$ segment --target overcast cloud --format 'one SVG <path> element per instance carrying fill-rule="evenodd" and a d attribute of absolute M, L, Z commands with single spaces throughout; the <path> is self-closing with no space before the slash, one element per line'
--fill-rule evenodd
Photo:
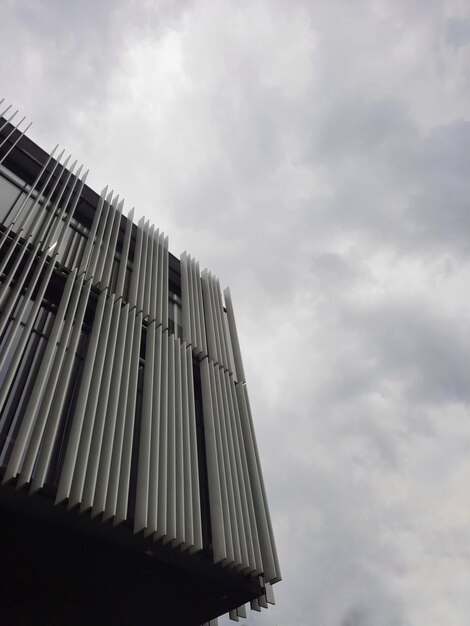
<path fill-rule="evenodd" d="M 470 8 L 464 0 L 402 0 L 126 1 L 2 0 L 0 30 L 0 92 L 35 123 L 28 135 L 47 149 L 60 142 L 91 169 L 91 184 L 98 192 L 108 183 L 141 215 L 147 215 L 170 235 L 170 250 L 178 256 L 186 248 L 232 289 L 284 581 L 276 586 L 277 606 L 245 620 L 248 625 L 292 626 L 468 626 L 470 611 L 470 297 Z"/>

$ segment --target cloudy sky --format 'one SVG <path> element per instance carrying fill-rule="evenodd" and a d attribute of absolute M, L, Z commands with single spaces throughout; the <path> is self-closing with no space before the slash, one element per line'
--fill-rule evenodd
<path fill-rule="evenodd" d="M 276 586 L 277 606 L 245 620 L 249 626 L 468 626 L 470 609 L 470 7 L 464 0 L 260 0 L 126 1 L 2 0 L 0 28 L 0 93 L 35 122 L 28 135 L 49 150 L 58 142 L 91 168 L 91 184 L 98 192 L 107 184 L 169 234 L 171 251 L 178 256 L 186 248 L 232 289 L 284 581 Z"/>

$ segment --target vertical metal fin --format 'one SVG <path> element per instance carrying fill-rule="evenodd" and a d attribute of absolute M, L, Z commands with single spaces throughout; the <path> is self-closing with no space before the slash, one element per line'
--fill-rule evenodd
<path fill-rule="evenodd" d="M 147 527 L 145 535 L 151 534 L 156 532 L 157 528 L 157 518 L 159 491 L 159 466 L 161 427 L 161 415 L 162 375 L 161 371 L 162 367 L 162 339 L 163 341 L 161 326 L 157 326 L 155 334 L 156 335 L 155 344 L 155 353 L 153 373 L 153 391 L 150 448 L 149 475 L 148 502 Z"/>
<path fill-rule="evenodd" d="M 106 292 L 102 292 L 98 301 L 96 309 L 87 352 L 84 363 L 81 383 L 74 414 L 65 456 L 58 487 L 56 498 L 56 505 L 69 497 L 71 489 L 74 472 L 75 464 L 77 457 L 83 423 L 87 402 L 89 389 L 91 384 L 93 373 L 93 368 L 97 351 L 106 300 Z"/>
<path fill-rule="evenodd" d="M 107 192 L 107 186 L 101 192 L 99 203 L 93 218 L 92 226 L 88 236 L 86 246 L 82 258 L 79 271 L 79 276 L 82 272 L 86 272 L 90 263 L 93 250 L 93 247 L 99 224 L 100 224 L 102 214 Z"/>
<path fill-rule="evenodd" d="M 82 333 L 82 326 L 89 299 L 91 287 L 91 279 L 83 286 L 84 275 L 80 275 L 75 284 L 80 287 L 80 298 L 77 311 L 73 318 L 73 327 L 72 334 L 60 375 L 57 385 L 57 389 L 50 410 L 46 429 L 34 472 L 31 490 L 33 492 L 42 487 L 46 479 L 46 475 L 57 434 L 62 413 L 65 403 L 71 379 L 76 352 Z"/>
<path fill-rule="evenodd" d="M 104 365 L 107 360 L 107 347 L 113 312 L 113 298 L 107 297 L 99 334 L 99 339 L 95 359 L 93 365 L 92 378 L 88 390 L 88 394 L 79 441 L 77 454 L 73 471 L 73 478 L 69 498 L 69 509 L 82 502 L 87 474 L 88 463 L 95 464 L 90 455 L 90 447 L 94 446 L 93 435 L 98 404 L 100 400 L 100 393 L 102 389 L 102 384 L 106 384 L 107 379 L 103 380 Z M 88 496 L 91 487 L 89 482 L 86 486 Z"/>
<path fill-rule="evenodd" d="M 126 274 L 127 270 L 129 253 L 131 237 L 132 233 L 134 208 L 132 208 L 127 217 L 125 235 L 121 255 L 118 275 L 116 283 L 116 288 L 115 292 L 118 297 L 124 297 L 124 290 Z"/>
<path fill-rule="evenodd" d="M 210 375 L 211 366 L 207 358 L 200 363 L 201 373 L 201 382 L 204 418 L 204 426 L 206 449 L 208 480 L 213 547 L 214 562 L 225 562 L 228 557 L 228 553 L 225 535 L 224 494 L 222 494 L 219 465 L 219 454 L 218 434 L 216 430 L 216 418 L 212 398 L 213 392 Z"/>
<path fill-rule="evenodd" d="M 182 349 L 179 339 L 174 339 L 175 349 L 175 512 L 176 524 L 175 541 L 174 545 L 179 545 L 185 542 L 185 513 L 184 490 L 184 458 L 183 429 L 183 413 L 182 364 Z"/>
<path fill-rule="evenodd" d="M 235 386 L 239 404 L 242 429 L 252 490 L 262 557 L 264 577 L 268 582 L 278 582 L 281 578 L 268 510 L 256 443 L 252 423 L 251 413 L 246 390 L 246 386 L 239 383 Z"/>
<path fill-rule="evenodd" d="M 192 351 L 190 347 L 186 347 L 186 354 L 187 379 L 188 387 L 188 411 L 189 433 L 190 461 L 191 482 L 192 508 L 194 547 L 196 551 L 203 549 L 201 510 L 199 491 L 199 471 L 196 424 L 195 399 L 193 376 Z"/>
<path fill-rule="evenodd" d="M 90 422 L 93 426 L 89 443 L 85 440 L 84 451 L 88 446 L 88 452 L 85 464 L 85 472 L 82 495 L 80 505 L 80 511 L 87 510 L 93 506 L 100 455 L 103 443 L 103 436 L 110 395 L 111 384 L 115 361 L 116 345 L 117 341 L 120 317 L 121 300 L 114 302 L 113 296 L 107 296 L 112 305 L 112 310 L 110 314 L 109 331 L 107 327 L 107 313 L 105 308 L 105 325 L 102 329 L 103 349 L 105 353 L 101 374 L 98 368 L 95 379 L 98 388 L 97 403 L 93 404 L 95 391 L 93 385 L 90 391 L 93 403 L 90 409 Z M 100 366 L 100 359 L 96 365 Z"/>
<path fill-rule="evenodd" d="M 161 373 L 160 371 L 161 380 L 160 387 L 161 391 L 159 447 L 158 458 L 158 495 L 157 518 L 157 531 L 154 536 L 155 540 L 164 537 L 167 533 L 167 499 L 168 487 L 167 483 L 168 433 L 168 384 L 169 376 L 168 372 L 169 354 L 169 340 L 168 329 L 162 333 Z"/>
<path fill-rule="evenodd" d="M 122 368 L 122 383 L 119 389 L 118 407 L 109 474 L 109 480 L 107 489 L 106 500 L 104 515 L 104 521 L 116 515 L 119 481 L 121 469 L 121 460 L 123 456 L 123 452 L 124 438 L 126 427 L 129 429 L 129 421 L 126 422 L 126 417 L 132 358 L 134 350 L 134 328 L 136 324 L 135 317 L 135 309 L 131 312 L 128 305 L 122 309 L 127 324 L 123 363 Z"/>
<path fill-rule="evenodd" d="M 105 510 L 112 454 L 121 389 L 127 386 L 127 379 L 122 378 L 124 359 L 129 356 L 125 354 L 127 332 L 129 312 L 129 304 L 120 309 L 121 300 L 117 300 L 115 307 L 120 308 L 115 351 L 112 366 L 112 370 L 102 443 L 99 453 L 99 462 L 96 479 L 96 486 L 93 501 L 92 516 L 96 516 Z"/>
<path fill-rule="evenodd" d="M 230 289 L 226 288 L 224 291 L 224 295 L 227 312 L 227 319 L 230 332 L 230 338 L 234 361 L 237 380 L 240 382 L 246 382 L 238 335 L 235 319 L 232 299 Z"/>
<path fill-rule="evenodd" d="M 56 344 L 58 336 L 62 326 L 65 313 L 73 287 L 75 275 L 72 272 L 68 277 L 57 313 L 35 383 L 27 406 L 25 412 L 4 476 L 3 482 L 6 482 L 18 474 L 20 466 L 20 462 L 24 455 L 26 446 L 33 428 L 37 410 L 53 363 L 52 358 L 53 354 L 56 349 Z"/>
<path fill-rule="evenodd" d="M 144 380 L 143 388 L 142 409 L 138 462 L 138 468 L 134 522 L 134 533 L 137 533 L 147 527 L 149 488 L 150 455 L 152 431 L 153 391 L 155 356 L 155 321 L 147 327 L 145 357 Z"/>
<path fill-rule="evenodd" d="M 165 541 L 171 541 L 176 538 L 176 459 L 175 446 L 175 415 L 176 411 L 175 402 L 175 342 L 174 335 L 168 336 L 168 411 L 167 434 L 167 531 Z"/>
<path fill-rule="evenodd" d="M 129 377 L 129 388 L 127 399 L 126 413 L 122 448 L 117 500 L 114 520 L 114 524 L 117 525 L 126 519 L 127 515 L 130 475 L 132 452 L 132 446 L 136 409 L 136 402 L 138 382 L 140 349 L 142 326 L 142 312 L 135 314 L 133 341 Z"/>
<path fill-rule="evenodd" d="M 137 305 L 137 300 L 139 285 L 139 278 L 141 261 L 143 240 L 143 228 L 144 218 L 141 218 L 138 223 L 137 230 L 136 241 L 133 260 L 131 279 L 128 300 L 131 306 L 131 308 Z"/>
<path fill-rule="evenodd" d="M 36 419 L 21 472 L 19 483 L 20 486 L 24 484 L 30 480 L 36 461 L 36 457 L 42 444 L 43 436 L 45 430 L 50 409 L 54 399 L 55 393 L 63 391 L 57 387 L 63 364 L 72 328 L 72 324 L 78 303 L 81 287 L 81 278 L 77 284 L 74 284 L 74 275 L 71 275 L 71 284 L 74 288 L 72 294 L 70 305 L 67 312 L 67 319 L 62 329 L 58 324 L 55 337 L 51 335 L 48 343 L 53 342 L 54 348 L 58 337 L 58 332 L 62 330 L 59 343 L 54 355 L 52 367 L 46 385 L 39 413 Z M 66 294 L 67 302 L 70 297 L 68 293 Z"/>

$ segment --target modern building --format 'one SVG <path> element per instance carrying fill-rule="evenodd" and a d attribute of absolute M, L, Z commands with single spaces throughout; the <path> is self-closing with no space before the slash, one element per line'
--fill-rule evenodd
<path fill-rule="evenodd" d="M 3 624 L 39 624 L 200 625 L 228 612 L 234 621 L 245 615 L 245 604 L 258 611 L 274 601 L 271 585 L 281 579 L 256 443 L 230 291 L 221 292 L 219 280 L 186 252 L 178 259 L 169 252 L 168 237 L 144 219 L 134 224 L 132 211 L 125 217 L 120 197 L 106 188 L 99 196 L 86 185 L 86 173 L 56 148 L 49 155 L 27 138 L 2 100 L 0 104 L 0 481 L 0 605 Z"/>

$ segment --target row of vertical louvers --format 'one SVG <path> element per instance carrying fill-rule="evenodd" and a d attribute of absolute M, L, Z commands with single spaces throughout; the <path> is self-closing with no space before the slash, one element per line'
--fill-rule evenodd
<path fill-rule="evenodd" d="M 138 450 L 135 493 L 132 499 L 134 531 L 191 553 L 203 549 L 193 367 L 200 369 L 209 505 L 214 561 L 249 575 L 262 575 L 269 595 L 269 583 L 281 580 L 257 450 L 230 293 L 225 289 L 223 300 L 218 280 L 184 252 L 180 259 L 182 338 L 169 331 L 169 265 L 168 238 L 144 220 L 134 226 L 131 211 L 127 219 L 122 218 L 123 201 L 107 190 L 102 192 L 92 223 L 72 253 L 69 227 L 86 179 L 75 163 L 68 168 L 69 158 L 60 166 L 61 154 L 54 160 L 54 150 L 36 179 L 7 214 L 0 237 L 0 333 L 3 337 L 0 348 L 0 412 L 7 402 L 25 346 L 54 271 L 63 272 L 64 285 L 31 392 L 19 423 L 14 424 L 14 443 L 5 461 L 4 482 L 13 480 L 35 492 L 45 484 L 74 377 L 74 361 L 91 297 L 95 306 L 78 386 L 74 393 L 74 402 L 58 478 L 56 500 L 118 524 L 129 518 L 131 469 L 139 383 L 140 391 Z"/>

